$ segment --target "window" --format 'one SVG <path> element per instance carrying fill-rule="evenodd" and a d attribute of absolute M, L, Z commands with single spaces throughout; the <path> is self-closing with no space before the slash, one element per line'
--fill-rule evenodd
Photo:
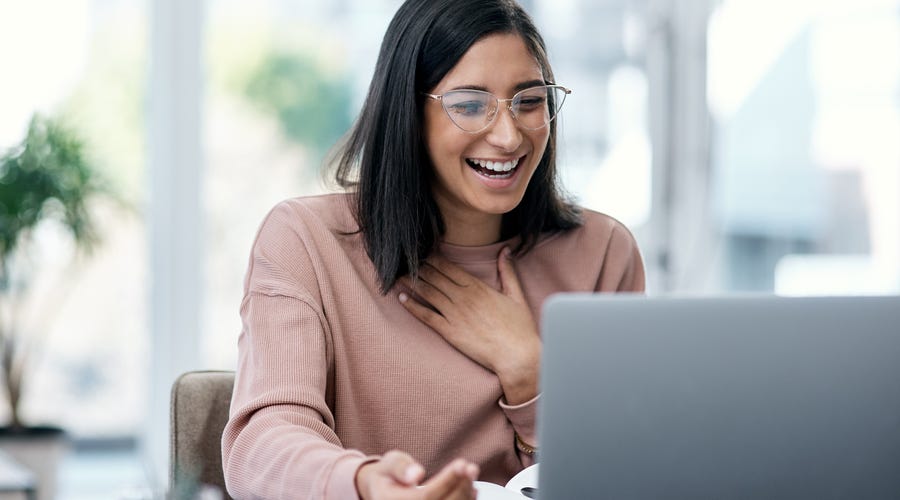
<path fill-rule="evenodd" d="M 715 124 L 713 151 L 713 210 L 716 219 L 720 254 L 719 285 L 723 290 L 770 291 L 788 294 L 847 294 L 890 293 L 900 290 L 900 141 L 900 103 L 896 94 L 900 84 L 900 1 L 790 2 L 727 0 L 716 6 L 709 27 L 709 101 Z"/>
<path fill-rule="evenodd" d="M 143 1 L 123 0 L 102 2 L 41 0 L 0 3 L 0 58 L 4 66 L 0 108 L 0 149 L 6 150 L 22 140 L 32 113 L 57 117 L 86 142 L 86 150 L 124 203 L 103 203 L 91 208 L 99 221 L 101 242 L 91 256 L 73 261 L 72 248 L 51 223 L 39 227 L 34 236 L 40 243 L 31 258 L 31 285 L 24 306 L 17 308 L 21 327 L 36 347 L 27 374 L 23 406 L 24 418 L 28 424 L 51 423 L 65 428 L 76 438 L 108 438 L 134 435 L 141 426 L 146 405 L 144 397 L 148 363 L 145 290 L 147 278 L 144 226 L 141 208 L 144 198 L 143 98 L 145 69 L 146 18 Z"/>
<path fill-rule="evenodd" d="M 279 1 L 247 2 L 216 0 L 208 2 L 206 53 L 209 75 L 205 120 L 206 173 L 205 177 L 206 265 L 203 354 L 210 366 L 233 367 L 237 357 L 236 342 L 240 327 L 238 310 L 242 295 L 242 283 L 253 238 L 265 214 L 278 202 L 287 198 L 324 192 L 330 188 L 320 167 L 331 147 L 349 128 L 362 103 L 373 70 L 382 35 L 400 2 L 363 0 L 326 3 L 311 1 Z"/>
<path fill-rule="evenodd" d="M 565 185 L 580 204 L 618 218 L 635 232 L 649 222 L 651 199 L 651 148 L 648 127 L 648 88 L 643 35 L 646 12 L 627 2 L 590 2 L 535 0 L 530 9 L 545 38 L 558 81 L 574 90 L 560 116 L 559 164 Z"/>

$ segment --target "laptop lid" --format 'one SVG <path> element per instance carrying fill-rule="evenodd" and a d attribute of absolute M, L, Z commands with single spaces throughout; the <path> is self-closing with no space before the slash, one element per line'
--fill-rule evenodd
<path fill-rule="evenodd" d="M 562 294 L 551 298 L 545 306 L 542 322 L 544 345 L 539 413 L 540 456 L 539 497 L 547 500 L 580 499 L 900 498 L 900 297 L 808 298 L 760 297 L 704 298 L 654 298 L 626 296 Z"/>

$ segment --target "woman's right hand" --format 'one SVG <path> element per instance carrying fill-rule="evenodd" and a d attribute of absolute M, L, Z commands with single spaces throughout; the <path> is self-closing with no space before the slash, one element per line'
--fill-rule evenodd
<path fill-rule="evenodd" d="M 477 498 L 473 483 L 479 473 L 477 465 L 461 459 L 454 460 L 437 474 L 420 486 L 425 474 L 424 468 L 406 453 L 399 451 L 390 451 L 377 461 L 364 464 L 358 469 L 355 480 L 357 490 L 362 500 L 471 500 Z"/>

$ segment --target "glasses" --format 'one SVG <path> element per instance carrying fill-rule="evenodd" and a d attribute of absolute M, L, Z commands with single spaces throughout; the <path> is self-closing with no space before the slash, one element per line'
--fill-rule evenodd
<path fill-rule="evenodd" d="M 441 95 L 423 94 L 429 98 L 440 101 L 445 111 L 453 123 L 462 130 L 471 133 L 478 133 L 489 127 L 496 117 L 502 102 L 523 128 L 530 130 L 536 130 L 548 125 L 557 115 L 567 96 L 573 92 L 569 89 L 558 85 L 545 85 L 524 89 L 508 99 L 500 99 L 489 92 L 465 89 L 449 91 Z"/>

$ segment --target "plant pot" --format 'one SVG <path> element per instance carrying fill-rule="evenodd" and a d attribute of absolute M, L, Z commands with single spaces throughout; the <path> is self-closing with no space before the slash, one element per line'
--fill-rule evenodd
<path fill-rule="evenodd" d="M 40 426 L 22 428 L 0 427 L 0 450 L 17 462 L 34 473 L 37 483 L 37 500 L 53 500 L 56 496 L 56 490 L 58 466 L 69 448 L 69 440 L 64 430 L 55 427 Z"/>

